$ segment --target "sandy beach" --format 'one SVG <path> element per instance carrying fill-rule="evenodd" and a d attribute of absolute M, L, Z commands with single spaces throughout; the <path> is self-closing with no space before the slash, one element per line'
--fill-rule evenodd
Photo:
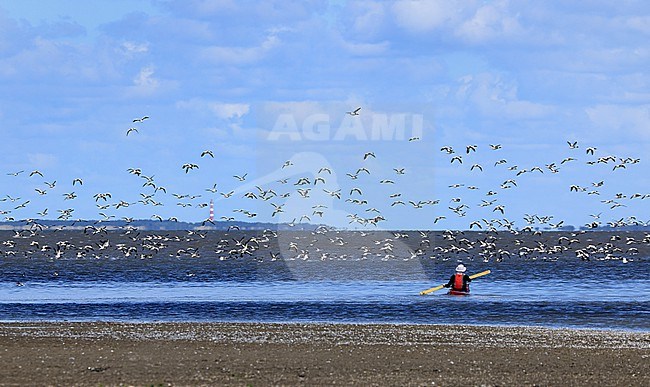
<path fill-rule="evenodd" d="M 542 328 L 414 325 L 282 324 L 233 323 L 54 323 L 0 323 L 0 385 L 345 385 L 612 385 L 641 386 L 650 385 L 650 333 L 637 332 L 551 329 Z"/>

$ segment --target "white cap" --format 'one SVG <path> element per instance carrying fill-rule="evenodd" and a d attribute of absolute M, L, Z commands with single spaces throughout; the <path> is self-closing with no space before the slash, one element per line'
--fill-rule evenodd
<path fill-rule="evenodd" d="M 460 264 L 456 267 L 456 272 L 463 273 L 466 271 L 466 268 L 462 263 Z"/>

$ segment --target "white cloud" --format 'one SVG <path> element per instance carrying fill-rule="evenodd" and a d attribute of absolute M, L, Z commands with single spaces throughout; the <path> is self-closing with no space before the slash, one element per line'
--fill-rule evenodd
<path fill-rule="evenodd" d="M 213 103 L 209 105 L 210 110 L 220 118 L 225 120 L 237 118 L 238 119 L 249 113 L 250 108 L 250 104 L 222 103 Z"/>
<path fill-rule="evenodd" d="M 365 56 L 379 55 L 388 52 L 391 44 L 387 41 L 383 41 L 376 43 L 361 43 L 343 42 L 343 47 L 349 52 L 354 55 Z"/>
<path fill-rule="evenodd" d="M 618 135 L 642 136 L 644 140 L 650 139 L 650 105 L 626 105 L 602 104 L 584 109 L 593 126 L 610 134 L 616 133 Z"/>
<path fill-rule="evenodd" d="M 295 116 L 297 121 L 301 121 L 311 115 L 324 113 L 328 112 L 328 110 L 324 103 L 316 101 L 287 101 L 285 102 L 270 102 L 264 103 L 261 110 L 263 114 L 267 114 L 271 116 L 277 116 L 281 114 L 291 114 Z"/>
<path fill-rule="evenodd" d="M 464 4 L 471 5 L 473 2 L 468 3 L 454 0 L 402 0 L 395 3 L 392 8 L 398 24 L 409 31 L 417 33 L 429 32 L 457 22 L 461 19 L 464 11 Z"/>
<path fill-rule="evenodd" d="M 474 1 L 455 1 L 435 0 L 429 1 L 403 0 L 394 4 L 393 9 L 397 24 L 409 31 L 415 33 L 428 33 L 437 30 L 449 36 L 455 36 L 470 43 L 478 43 L 504 37 L 511 37 L 521 33 L 523 29 L 518 20 L 516 15 L 511 15 L 509 2 L 505 0 L 484 4 Z"/>
<path fill-rule="evenodd" d="M 149 44 L 147 43 L 138 43 L 131 41 L 126 41 L 121 44 L 122 51 L 126 54 L 134 54 L 145 53 L 149 51 Z"/>
<path fill-rule="evenodd" d="M 220 127 L 209 127 L 211 128 L 207 128 L 200 130 L 208 134 L 213 138 L 217 140 L 228 140 L 230 136 L 230 131 L 227 130 Z"/>
<path fill-rule="evenodd" d="M 225 10 L 231 10 L 237 8 L 235 2 L 232 0 L 193 0 L 191 5 L 198 13 L 203 14 L 210 14 L 214 15 Z"/>
<path fill-rule="evenodd" d="M 226 156 L 230 156 L 234 158 L 253 158 L 257 157 L 259 152 L 257 148 L 249 144 L 224 143 L 219 145 L 218 153 Z"/>
<path fill-rule="evenodd" d="M 456 95 L 460 101 L 466 101 L 471 102 L 476 109 L 486 116 L 494 118 L 505 119 L 527 119 L 543 117 L 553 112 L 553 107 L 529 101 L 519 99 L 516 83 L 505 81 L 498 75 L 486 73 L 475 75 L 468 75 L 460 79 L 460 83 Z"/>
<path fill-rule="evenodd" d="M 52 154 L 42 153 L 28 153 L 27 158 L 31 166 L 36 169 L 42 169 L 51 167 L 55 166 L 58 162 L 58 157 Z"/>
<path fill-rule="evenodd" d="M 291 133 L 292 138 L 297 139 L 301 137 L 300 131 L 304 123 L 315 117 L 322 120 L 326 117 L 329 118 L 329 113 L 333 110 L 326 102 L 310 101 L 270 101 L 260 105 L 257 112 L 258 136 L 260 139 L 279 138 L 285 139 L 286 137 L 279 133 Z M 296 129 L 295 133 L 292 129 Z"/>
<path fill-rule="evenodd" d="M 12 77 L 19 76 L 29 70 L 31 76 L 37 75 L 41 75 L 59 72 L 65 63 L 65 58 L 63 50 L 63 46 L 53 41 L 38 37 L 28 42 L 28 46 L 13 56 L 0 61 L 0 72 L 3 76 Z"/>
<path fill-rule="evenodd" d="M 353 3 L 358 6 L 358 13 L 355 17 L 352 26 L 354 32 L 357 37 L 369 38 L 375 35 L 385 23 L 385 6 L 381 3 L 371 2 L 367 2 Z"/>
<path fill-rule="evenodd" d="M 509 14 L 508 3 L 503 1 L 482 6 L 476 11 L 472 18 L 461 23 L 456 29 L 456 34 L 465 40 L 475 43 L 494 39 L 505 36 L 512 37 L 524 31 L 516 17 Z"/>
<path fill-rule="evenodd" d="M 155 93 L 158 89 L 160 85 L 160 81 L 152 76 L 155 72 L 154 67 L 150 65 L 140 69 L 139 73 L 134 77 L 133 82 L 134 85 L 131 90 L 135 94 L 145 95 L 149 95 Z"/>
<path fill-rule="evenodd" d="M 203 49 L 202 57 L 209 60 L 214 63 L 237 65 L 253 63 L 260 60 L 270 51 L 279 45 L 280 39 L 273 34 L 266 37 L 266 38 L 260 45 L 252 47 L 237 47 L 215 46 L 208 47 Z"/>
<path fill-rule="evenodd" d="M 193 99 L 177 101 L 176 103 L 176 107 L 180 109 L 185 109 L 199 111 L 206 108 L 207 104 L 207 102 L 203 100 L 197 98 L 193 98 Z"/>
<path fill-rule="evenodd" d="M 179 101 L 176 103 L 176 107 L 180 109 L 191 110 L 200 113 L 204 113 L 209 112 L 221 119 L 224 120 L 240 119 L 250 112 L 250 105 L 245 103 L 226 103 L 218 101 L 212 101 L 196 98 L 192 98 L 194 99 Z"/>
<path fill-rule="evenodd" d="M 650 16 L 644 16 L 635 16 L 623 18 L 617 18 L 618 23 L 623 26 L 630 29 L 646 34 L 650 34 Z"/>

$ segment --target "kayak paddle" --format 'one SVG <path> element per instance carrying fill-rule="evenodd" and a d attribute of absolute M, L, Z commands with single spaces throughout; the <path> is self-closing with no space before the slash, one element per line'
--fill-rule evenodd
<path fill-rule="evenodd" d="M 445 287 L 443 286 L 445 285 L 440 285 L 435 287 L 434 287 L 420 292 L 420 295 L 425 295 L 439 290 Z M 481 272 L 470 276 L 470 279 L 474 279 L 491 273 L 490 269 L 485 271 Z"/>

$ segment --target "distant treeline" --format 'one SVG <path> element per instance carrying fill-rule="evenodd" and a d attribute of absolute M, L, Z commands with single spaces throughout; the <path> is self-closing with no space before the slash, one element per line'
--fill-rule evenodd
<path fill-rule="evenodd" d="M 266 230 L 281 230 L 312 231 L 325 226 L 302 223 L 291 224 L 287 223 L 277 223 L 230 221 L 206 221 L 197 223 L 165 220 L 161 221 L 146 219 L 133 220 L 128 222 L 124 220 L 70 220 L 66 221 L 58 220 L 25 219 L 16 221 L 0 221 L 0 230 L 10 230 L 31 229 L 35 227 L 45 229 L 83 229 L 87 227 L 114 229 L 136 228 L 142 230 L 194 230 L 198 229 L 209 230 Z M 578 228 L 570 225 L 557 228 L 534 228 L 535 231 L 549 231 L 570 232 L 578 230 L 583 231 L 650 231 L 650 226 L 638 224 L 614 227 L 608 226 L 601 226 L 593 228 L 583 226 Z"/>
<path fill-rule="evenodd" d="M 301 223 L 297 224 L 252 222 L 243 222 L 233 221 L 229 222 L 217 221 L 212 222 L 208 221 L 195 223 L 165 220 L 161 221 L 145 219 L 135 220 L 129 222 L 122 220 L 71 220 L 67 221 L 57 220 L 46 220 L 28 219 L 8 222 L 0 222 L 0 229 L 10 230 L 13 229 L 23 229 L 37 227 L 45 229 L 83 229 L 87 227 L 106 227 L 106 229 L 116 229 L 135 228 L 143 230 L 193 230 L 197 229 L 214 230 L 230 230 L 234 229 L 243 230 L 262 230 L 266 229 L 277 230 L 314 230 L 320 226 Z"/>

